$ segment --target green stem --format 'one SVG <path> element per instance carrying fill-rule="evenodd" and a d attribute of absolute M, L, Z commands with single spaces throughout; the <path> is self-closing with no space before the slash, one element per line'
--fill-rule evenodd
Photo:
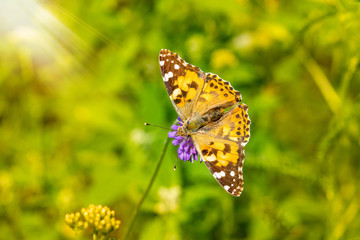
<path fill-rule="evenodd" d="M 304 48 L 300 50 L 302 50 L 304 55 L 305 55 L 304 60 L 304 65 L 307 70 L 312 77 L 315 83 L 318 87 L 323 96 L 325 101 L 328 105 L 330 110 L 332 111 L 334 115 L 338 115 L 341 109 L 342 101 L 337 93 L 332 86 L 329 80 L 322 69 L 314 59 L 308 54 Z"/>
<path fill-rule="evenodd" d="M 131 219 L 127 229 L 124 235 L 124 238 L 122 239 L 126 240 L 130 237 L 131 231 L 132 229 L 140 209 L 150 190 L 152 186 L 160 168 L 162 162 L 164 158 L 166 150 L 170 141 L 170 138 L 167 137 L 165 142 L 156 167 L 154 171 L 150 181 L 142 197 L 138 203 L 134 211 Z"/>

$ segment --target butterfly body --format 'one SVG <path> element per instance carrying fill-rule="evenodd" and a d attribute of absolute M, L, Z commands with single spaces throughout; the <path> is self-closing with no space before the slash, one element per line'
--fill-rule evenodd
<path fill-rule="evenodd" d="M 205 114 L 201 116 L 190 117 L 189 119 L 185 120 L 183 126 L 178 129 L 178 135 L 181 136 L 189 136 L 193 134 L 196 134 L 197 131 L 203 127 L 219 119 L 223 114 L 223 110 L 216 108 L 217 109 L 212 109 L 208 112 Z"/>
<path fill-rule="evenodd" d="M 159 62 L 162 75 L 168 94 L 175 109 L 183 123 L 178 129 L 176 135 L 181 136 L 188 140 L 190 137 L 197 152 L 206 165 L 209 169 L 213 176 L 226 191 L 235 196 L 239 196 L 243 189 L 243 176 L 242 169 L 245 156 L 245 152 L 244 148 L 250 137 L 250 120 L 247 113 L 248 108 L 245 104 L 241 104 L 241 94 L 232 87 L 229 82 L 225 81 L 215 74 L 202 72 L 199 68 L 187 63 L 180 57 L 176 53 L 172 53 L 170 50 L 162 49 L 159 55 Z"/>

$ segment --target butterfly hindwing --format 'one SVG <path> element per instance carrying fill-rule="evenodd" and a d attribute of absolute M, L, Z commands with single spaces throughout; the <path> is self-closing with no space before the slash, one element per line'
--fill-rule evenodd
<path fill-rule="evenodd" d="M 234 196 L 238 196 L 242 193 L 244 185 L 243 174 L 242 169 L 243 163 L 245 156 L 244 149 L 241 145 L 238 150 L 238 157 L 236 162 L 230 162 L 226 165 L 219 164 L 219 161 L 205 161 L 206 165 L 214 177 L 224 189 Z"/>
<path fill-rule="evenodd" d="M 247 112 L 247 107 L 245 104 L 241 104 L 230 109 L 222 118 L 210 125 L 205 127 L 192 136 L 193 141 L 201 157 L 215 178 L 224 189 L 234 196 L 238 196 L 241 194 L 243 187 L 243 179 L 242 168 L 245 157 L 245 152 L 244 147 L 248 141 L 250 136 L 249 128 L 250 122 Z"/>
<path fill-rule="evenodd" d="M 249 140 L 250 136 L 250 124 L 251 122 L 248 115 L 248 106 L 244 104 L 240 104 L 230 109 L 225 113 L 223 117 L 213 123 L 206 126 L 199 131 L 199 133 L 203 132 L 207 134 L 215 136 L 221 139 L 225 139 L 237 142 L 242 145 L 245 146 Z"/>

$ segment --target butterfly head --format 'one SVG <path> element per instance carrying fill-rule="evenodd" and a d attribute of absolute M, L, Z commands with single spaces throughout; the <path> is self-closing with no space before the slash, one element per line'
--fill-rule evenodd
<path fill-rule="evenodd" d="M 185 125 L 181 126 L 180 126 L 177 131 L 176 134 L 176 136 L 186 137 L 190 135 L 189 134 L 186 127 L 183 126 Z"/>

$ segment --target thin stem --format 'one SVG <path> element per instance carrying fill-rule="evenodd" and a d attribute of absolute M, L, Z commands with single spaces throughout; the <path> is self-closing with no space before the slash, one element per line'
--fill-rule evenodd
<path fill-rule="evenodd" d="M 304 65 L 307 70 L 312 77 L 315 83 L 318 87 L 323 96 L 325 101 L 334 115 L 336 115 L 340 112 L 342 102 L 339 96 L 332 86 L 329 80 L 321 68 L 315 60 L 303 49 L 303 51 L 306 55 L 306 59 L 304 59 Z"/>
<path fill-rule="evenodd" d="M 165 142 L 156 167 L 154 171 L 150 181 L 142 197 L 138 203 L 134 211 L 131 219 L 127 229 L 124 235 L 124 238 L 122 239 L 126 240 L 130 237 L 131 231 L 135 222 L 140 209 L 150 190 L 152 186 L 160 168 L 162 162 L 164 158 L 166 150 L 170 141 L 170 138 L 167 137 Z"/>
<path fill-rule="evenodd" d="M 360 59 L 359 58 L 360 56 L 358 55 L 354 55 L 356 56 L 351 57 L 348 64 L 347 63 L 348 68 L 344 75 L 343 76 L 340 87 L 340 94 L 339 94 L 342 99 L 345 99 L 346 94 L 349 87 L 350 82 L 353 77 L 355 73 L 358 68 L 359 63 Z"/>

